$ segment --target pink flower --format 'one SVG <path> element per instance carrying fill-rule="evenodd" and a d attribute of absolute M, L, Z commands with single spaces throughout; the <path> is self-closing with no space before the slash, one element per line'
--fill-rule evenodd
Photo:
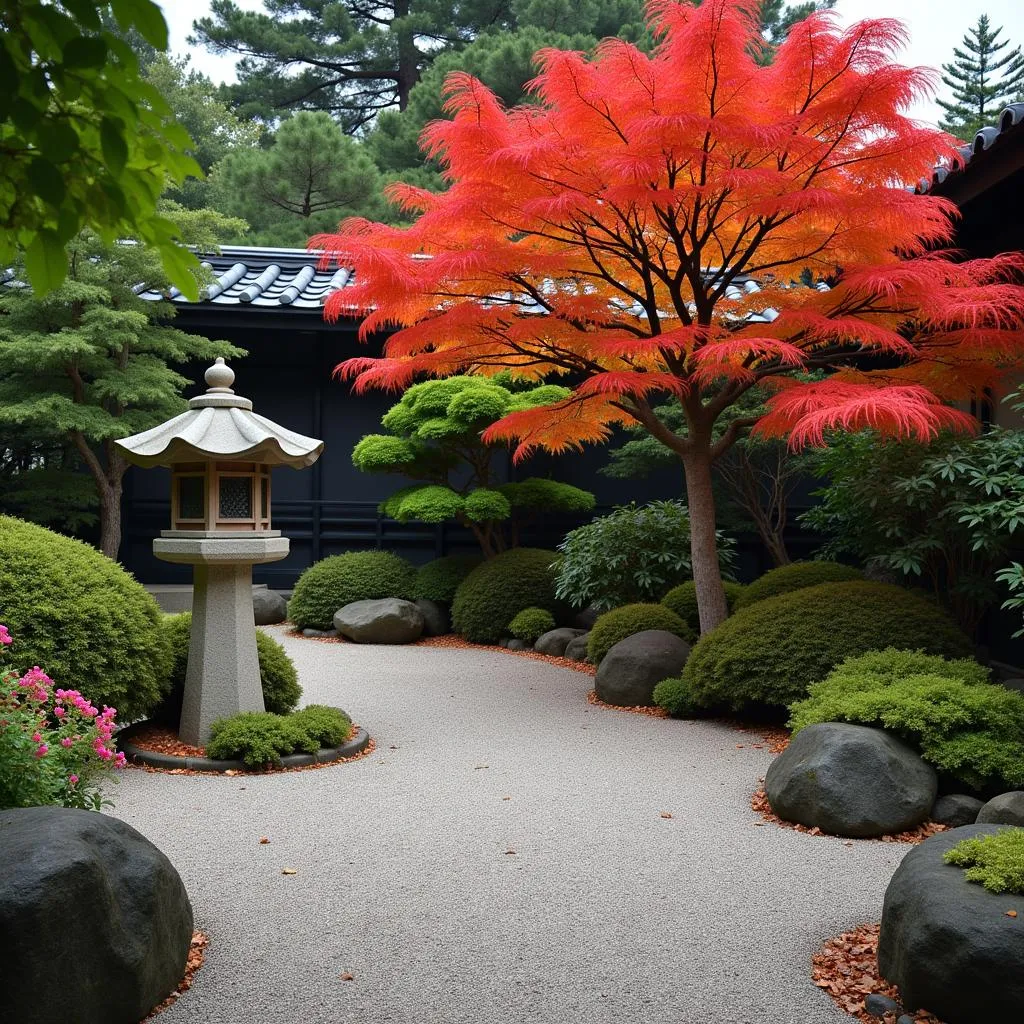
<path fill-rule="evenodd" d="M 115 757 L 115 761 L 117 766 L 122 768 L 126 766 L 126 756 L 124 752 L 118 752 Z"/>
<path fill-rule="evenodd" d="M 32 741 L 38 744 L 42 742 L 42 736 L 38 731 L 32 734 Z"/>
<path fill-rule="evenodd" d="M 38 759 L 44 756 L 48 753 L 48 747 L 45 743 L 39 745 L 36 751 L 35 755 Z"/>
<path fill-rule="evenodd" d="M 75 785 L 79 780 L 79 776 L 76 774 L 71 774 L 68 780 L 70 784 Z"/>
<path fill-rule="evenodd" d="M 6 626 L 0 623 L 0 643 L 6 646 L 12 644 L 13 640 Z"/>
<path fill-rule="evenodd" d="M 65 716 L 66 712 L 64 708 L 59 706 L 55 706 L 53 710 L 54 715 L 58 718 L 61 718 Z"/>
<path fill-rule="evenodd" d="M 73 744 L 73 740 L 69 737 L 64 737 L 61 741 L 61 745 L 65 748 L 70 748 Z"/>

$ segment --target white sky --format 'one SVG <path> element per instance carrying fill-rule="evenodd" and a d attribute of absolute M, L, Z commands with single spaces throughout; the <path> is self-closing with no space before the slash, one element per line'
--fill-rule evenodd
<path fill-rule="evenodd" d="M 1014 45 L 1024 45 L 1024 2 L 1019 0 L 870 0 L 837 0 L 837 10 L 845 23 L 872 17 L 896 17 L 908 24 L 911 37 L 909 47 L 900 57 L 901 64 L 937 67 L 951 59 L 953 48 L 981 13 L 987 13 L 992 23 L 1004 27 L 1003 37 L 1011 39 Z M 191 48 L 186 41 L 194 20 L 205 15 L 209 8 L 208 0 L 160 0 L 170 28 L 172 52 L 190 53 L 194 65 L 216 81 L 234 80 L 234 59 L 230 55 L 217 56 L 200 47 Z M 922 120 L 937 121 L 940 112 L 934 102 L 918 104 L 914 111 Z M 262 10 L 260 0 L 235 0 L 243 9 Z"/>

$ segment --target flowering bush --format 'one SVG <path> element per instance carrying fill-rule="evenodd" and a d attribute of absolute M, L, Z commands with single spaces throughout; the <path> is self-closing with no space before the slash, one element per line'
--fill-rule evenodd
<path fill-rule="evenodd" d="M 99 810 L 104 804 L 97 781 L 104 773 L 125 764 L 124 754 L 113 750 L 116 709 L 105 706 L 100 711 L 76 690 L 55 689 L 53 681 L 37 665 L 20 676 L 17 671 L 3 668 L 2 660 L 13 640 L 7 628 L 0 623 L 0 808 L 22 807 L 52 804 L 75 808 Z"/>

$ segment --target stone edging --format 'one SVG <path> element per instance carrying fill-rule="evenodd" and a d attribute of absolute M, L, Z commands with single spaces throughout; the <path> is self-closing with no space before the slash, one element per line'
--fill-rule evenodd
<path fill-rule="evenodd" d="M 202 757 L 182 757 L 143 749 L 132 744 L 130 738 L 133 732 L 149 724 L 141 721 L 117 732 L 117 747 L 125 753 L 128 764 L 166 770 L 182 769 L 207 773 L 243 772 L 255 774 L 267 774 L 266 771 L 249 769 L 242 760 L 218 760 Z M 353 757 L 363 752 L 370 742 L 370 735 L 363 727 L 357 727 L 355 734 L 338 748 L 322 748 L 315 754 L 300 753 L 282 756 L 280 769 L 305 767 L 317 764 L 325 764 Z"/>

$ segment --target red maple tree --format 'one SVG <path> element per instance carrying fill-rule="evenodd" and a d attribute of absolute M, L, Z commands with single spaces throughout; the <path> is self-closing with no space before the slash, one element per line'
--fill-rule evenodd
<path fill-rule="evenodd" d="M 972 429 L 975 421 L 946 403 L 979 393 L 1020 359 L 1024 290 L 1013 282 L 1024 266 L 1021 254 L 960 262 L 948 251 L 956 208 L 944 199 L 907 190 L 941 159 L 955 160 L 954 139 L 907 116 L 908 105 L 935 84 L 933 71 L 893 63 L 906 31 L 896 20 L 870 20 L 842 30 L 831 13 L 817 13 L 793 28 L 769 65 L 758 65 L 757 0 L 651 1 L 646 11 L 657 45 L 650 54 L 616 38 L 604 41 L 593 56 L 555 50 L 540 51 L 532 103 L 508 109 L 476 79 L 456 73 L 447 79 L 447 119 L 427 126 L 422 148 L 443 165 L 449 188 L 441 195 L 398 184 L 390 192 L 416 219 L 404 229 L 355 219 L 310 244 L 325 249 L 325 262 L 355 267 L 357 283 L 327 300 L 327 318 L 362 312 L 362 337 L 391 330 L 382 358 L 350 358 L 337 369 L 358 388 L 402 389 L 419 376 L 511 371 L 531 378 L 566 375 L 573 396 L 560 405 L 508 415 L 486 435 L 516 442 L 519 456 L 541 447 L 557 451 L 607 439 L 612 424 L 639 423 L 682 459 L 691 518 L 692 562 L 703 632 L 726 618 L 715 539 L 712 463 L 748 428 L 791 438 L 791 444 L 822 443 L 828 429 L 873 427 L 885 434 L 929 438 L 942 428 Z M 758 423 L 739 417 L 716 433 L 715 422 L 755 384 L 775 391 Z M 655 412 L 668 399 L 680 402 L 686 429 L 673 432 Z M 807 272 L 830 285 L 828 291 L 797 284 Z M 807 380 L 811 370 L 827 371 L 825 380 Z"/>

